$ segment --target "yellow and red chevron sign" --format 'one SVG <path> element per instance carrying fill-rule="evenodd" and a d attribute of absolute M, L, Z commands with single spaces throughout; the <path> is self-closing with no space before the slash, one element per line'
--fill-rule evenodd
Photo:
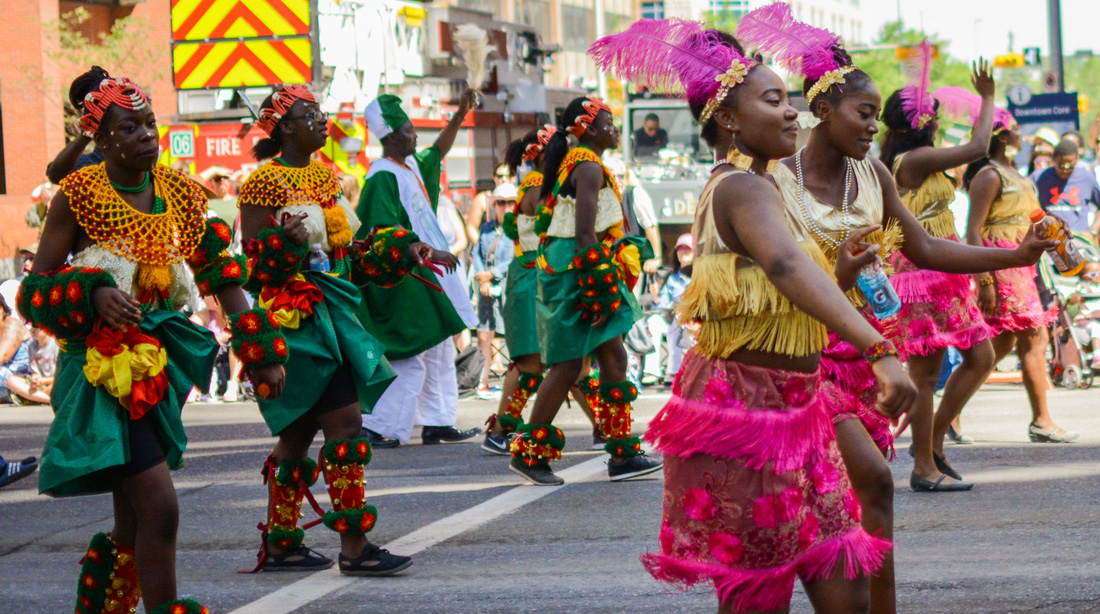
<path fill-rule="evenodd" d="M 253 87 L 289 82 L 308 82 L 312 80 L 311 0 L 172 0 L 173 64 L 175 88 L 182 90 L 220 88 Z"/>
<path fill-rule="evenodd" d="M 310 34 L 310 0 L 173 0 L 171 13 L 173 41 L 191 41 L 215 39 L 229 39 L 305 35 Z"/>

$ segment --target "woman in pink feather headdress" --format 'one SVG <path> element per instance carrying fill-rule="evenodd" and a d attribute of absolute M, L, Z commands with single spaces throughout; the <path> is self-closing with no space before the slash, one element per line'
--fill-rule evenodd
<path fill-rule="evenodd" d="M 947 462 L 942 445 L 946 433 L 966 402 L 976 392 L 993 368 L 992 328 L 983 320 L 972 290 L 969 276 L 919 268 L 898 252 L 893 259 L 895 274 L 891 280 L 903 304 L 899 317 L 902 350 L 908 357 L 909 371 L 920 390 L 919 402 L 911 416 L 915 475 L 933 482 L 944 474 L 961 481 L 962 477 Z M 955 197 L 955 183 L 945 172 L 984 157 L 989 145 L 994 118 L 995 84 L 986 62 L 978 61 L 971 80 L 980 97 L 973 135 L 969 143 L 956 147 L 938 148 L 934 143 L 939 126 L 941 104 L 929 90 L 932 49 L 926 39 L 918 48 L 919 54 L 909 62 L 910 82 L 887 99 L 882 117 L 886 127 L 880 159 L 893 173 L 903 203 L 930 235 L 959 243 L 953 214 L 949 206 Z M 961 352 L 963 361 L 948 380 L 938 412 L 933 416 L 934 391 L 946 350 L 951 345 Z"/>
<path fill-rule="evenodd" d="M 788 101 L 784 84 L 774 72 L 749 58 L 731 36 L 690 21 L 639 21 L 626 32 L 599 40 L 589 52 L 601 67 L 628 81 L 684 96 L 719 159 L 700 199 L 692 231 L 696 248 L 692 279 L 683 297 L 678 317 L 699 323 L 696 346 L 685 356 L 669 402 L 650 424 L 646 437 L 665 457 L 664 510 L 659 552 L 642 557 L 647 568 L 658 580 L 687 585 L 708 581 L 716 587 L 720 613 L 786 611 L 795 579 L 801 579 L 814 606 L 833 613 L 867 611 L 869 576 L 877 572 L 892 544 L 860 527 L 861 507 L 846 475 L 829 416 L 818 391 L 821 381 L 818 364 L 828 325 L 867 357 L 873 380 L 883 387 L 878 402 L 885 416 L 901 416 L 915 398 L 915 387 L 901 370 L 896 350 L 852 308 L 831 275 L 832 267 L 804 227 L 788 213 L 767 167 L 795 150 L 798 114 Z M 849 248 L 838 267 L 847 276 L 874 258 L 873 253 L 855 257 Z"/>
<path fill-rule="evenodd" d="M 953 273 L 972 273 L 1035 263 L 1048 243 L 1029 235 L 1017 249 L 981 249 L 930 236 L 900 200 L 890 171 L 876 159 L 867 157 L 878 129 L 877 119 L 882 107 L 882 98 L 872 79 L 854 65 L 835 34 L 794 20 L 786 3 L 774 3 L 746 15 L 739 24 L 738 36 L 748 47 L 757 49 L 804 78 L 803 91 L 816 122 L 806 147 L 778 165 L 775 176 L 789 211 L 809 228 L 814 238 L 832 258 L 844 254 L 845 242 L 861 228 L 881 226 L 864 239 L 888 262 L 890 248 L 896 248 L 918 267 Z M 893 511 L 893 478 L 885 459 L 892 441 L 888 423 L 874 409 L 874 381 L 858 350 L 833 333 L 822 357 L 822 393 L 829 401 L 838 443 L 856 492 L 864 509 L 862 524 L 869 533 L 892 539 Z M 892 557 L 871 582 L 872 613 L 887 613 L 896 611 Z M 972 486 L 942 475 L 930 481 L 914 473 L 909 480 L 914 491 L 966 490 Z M 853 288 L 849 295 L 854 305 L 863 306 L 867 319 L 875 320 L 855 285 L 856 275 L 847 276 L 838 270 L 838 277 L 844 287 Z M 896 330 L 893 320 L 874 322 L 893 339 L 906 332 Z"/>
<path fill-rule="evenodd" d="M 1050 416 L 1046 393 L 1047 375 L 1046 371 L 1047 325 L 1056 318 L 1056 310 L 1043 311 L 1034 279 L 1036 273 L 1033 267 L 1017 267 L 979 276 L 978 302 L 986 321 L 996 334 L 992 341 L 995 365 L 1015 348 L 1020 359 L 1024 385 L 1028 394 L 1033 416 L 1027 433 L 1032 442 L 1067 443 L 1079 439 L 1079 434 L 1059 427 Z M 987 156 L 970 164 L 963 178 L 970 196 L 970 213 L 968 218 L 967 241 L 972 245 L 1011 247 L 1027 239 L 1030 212 L 1040 207 L 1034 182 L 1015 171 L 1012 161 L 1020 147 L 1021 137 L 1016 121 L 1006 112 L 994 121 L 994 130 Z"/>

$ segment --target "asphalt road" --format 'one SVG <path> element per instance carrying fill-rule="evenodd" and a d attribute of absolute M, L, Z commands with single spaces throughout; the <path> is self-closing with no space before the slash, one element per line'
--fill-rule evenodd
<path fill-rule="evenodd" d="M 515 612 L 664 613 L 716 611 L 713 593 L 704 589 L 682 593 L 657 584 L 642 570 L 638 555 L 657 547 L 662 477 L 615 484 L 607 482 L 602 453 L 588 451 L 589 429 L 578 409 L 564 408 L 560 421 L 570 441 L 559 469 L 568 485 L 554 489 L 526 486 L 506 469 L 506 459 L 481 452 L 476 443 L 378 450 L 368 470 L 368 499 L 381 510 L 372 539 L 402 554 L 414 553 L 415 563 L 402 577 L 345 579 L 336 573 L 239 575 L 253 564 L 266 502 L 258 471 L 273 443 L 253 404 L 194 404 L 184 410 L 190 441 L 186 467 L 174 473 L 181 509 L 178 567 L 181 594 L 199 599 L 214 613 L 510 613 Z M 1049 397 L 1055 420 L 1084 434 L 1078 444 L 1044 445 L 1027 443 L 1028 408 L 1021 387 L 1005 385 L 985 387 L 964 413 L 964 428 L 978 443 L 947 448 L 955 467 L 978 486 L 968 494 L 919 494 L 909 491 L 908 436 L 898 441 L 899 458 L 894 463 L 899 611 L 930 613 L 1100 613 L 1100 391 L 1053 391 Z M 109 496 L 53 500 L 37 494 L 36 476 L 0 490 L 0 613 L 71 613 L 79 561 L 91 535 L 112 526 Z M 48 409 L 0 406 L 0 453 L 11 459 L 40 453 L 50 417 Z M 465 399 L 460 406 L 459 427 L 479 425 L 495 403 Z M 308 533 L 306 544 L 335 557 L 336 535 L 319 526 Z M 636 407 L 640 421 L 653 417 L 668 394 L 658 390 L 645 392 Z M 805 597 L 797 587 L 791 612 L 811 612 Z"/>

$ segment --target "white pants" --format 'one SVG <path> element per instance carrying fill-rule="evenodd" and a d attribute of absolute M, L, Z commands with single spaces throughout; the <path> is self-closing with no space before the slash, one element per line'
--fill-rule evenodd
<path fill-rule="evenodd" d="M 433 426 L 452 426 L 456 423 L 458 395 L 454 345 L 452 339 L 448 338 L 441 343 L 411 358 L 390 362 L 398 376 L 381 397 L 375 406 L 372 414 L 364 414 L 362 418 L 363 426 L 386 437 L 394 438 L 408 444 L 414 424 Z"/>

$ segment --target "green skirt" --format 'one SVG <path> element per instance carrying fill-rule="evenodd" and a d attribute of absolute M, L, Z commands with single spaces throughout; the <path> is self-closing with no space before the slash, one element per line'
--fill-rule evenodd
<path fill-rule="evenodd" d="M 262 415 L 272 434 L 276 435 L 312 408 L 320 398 L 341 364 L 345 363 L 351 368 L 362 413 L 370 413 L 378 399 L 396 376 L 385 356 L 385 347 L 365 329 L 360 319 L 361 291 L 350 282 L 323 273 L 305 272 L 306 278 L 323 292 L 324 300 L 314 306 L 314 313 L 301 321 L 298 329 L 283 328 L 288 347 L 284 393 L 276 399 L 258 401 Z"/>
<path fill-rule="evenodd" d="M 512 260 L 508 270 L 504 304 L 505 342 L 510 356 L 513 360 L 540 352 L 538 330 L 536 320 L 536 303 L 538 295 L 538 269 L 533 267 L 527 268 L 523 264 L 534 261 L 536 253 L 530 252 Z"/>
<path fill-rule="evenodd" d="M 612 339 L 626 334 L 641 315 L 641 311 L 632 293 L 620 282 L 620 291 L 625 300 L 605 325 L 599 328 L 593 328 L 588 320 L 582 319 L 582 311 L 576 309 L 579 296 L 578 274 L 573 269 L 551 276 L 540 270 L 538 274 L 538 299 L 536 309 L 538 336 L 543 364 L 550 365 L 582 358 L 592 353 L 596 348 Z M 550 267 L 563 270 L 569 265 L 577 249 L 575 240 L 571 238 L 551 238 L 543 250 Z"/>
<path fill-rule="evenodd" d="M 92 494 L 110 491 L 116 477 L 108 469 L 127 463 L 130 459 L 128 412 L 117 399 L 104 390 L 89 383 L 83 371 L 86 360 L 83 343 L 73 343 L 72 352 L 61 352 L 51 400 L 55 413 L 40 462 L 39 489 L 41 493 L 57 497 Z M 181 418 L 182 407 L 192 387 L 208 390 L 218 345 L 212 334 L 177 312 L 159 310 L 144 314 L 140 327 L 143 332 L 157 338 L 166 352 L 169 389 L 162 400 L 145 415 L 153 420 L 169 469 L 176 469 L 182 465 L 187 440 Z"/>

